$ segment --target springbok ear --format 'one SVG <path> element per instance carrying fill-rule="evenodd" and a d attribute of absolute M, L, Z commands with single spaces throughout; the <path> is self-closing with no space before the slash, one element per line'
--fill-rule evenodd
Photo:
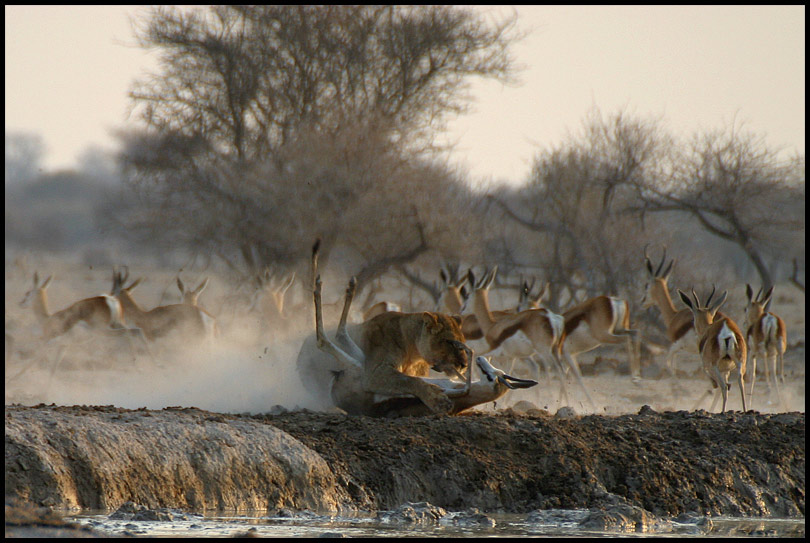
<path fill-rule="evenodd" d="M 498 270 L 498 265 L 496 265 L 491 271 L 487 278 L 485 282 L 485 288 L 487 288 L 488 289 L 494 280 Z"/>
<path fill-rule="evenodd" d="M 133 290 L 135 287 L 139 285 L 142 280 L 142 278 L 138 278 L 138 279 L 134 281 L 128 286 L 124 288 L 124 290 L 129 291 Z"/>
<path fill-rule="evenodd" d="M 692 300 L 683 292 L 679 289 L 677 291 L 681 299 L 690 309 L 694 309 Z"/>
<path fill-rule="evenodd" d="M 668 281 L 670 275 L 673 269 L 675 261 L 675 259 L 673 259 L 669 264 L 666 269 L 661 275 L 661 276 L 664 281 Z"/>
<path fill-rule="evenodd" d="M 771 286 L 765 294 L 761 300 L 761 301 L 763 308 L 767 309 L 770 303 L 772 294 L 773 294 L 774 286 Z"/>
<path fill-rule="evenodd" d="M 203 281 L 193 292 L 195 295 L 199 295 L 207 286 L 209 279 L 210 278 L 205 278 Z"/>
<path fill-rule="evenodd" d="M 292 285 L 294 282 L 296 277 L 296 273 L 294 272 L 293 272 L 290 277 L 286 284 L 279 289 L 279 292 L 282 294 L 286 292 Z"/>
<path fill-rule="evenodd" d="M 722 294 L 711 306 L 709 310 L 713 317 L 718 310 L 722 306 L 726 299 L 728 295 L 728 291 L 726 289 Z"/>
<path fill-rule="evenodd" d="M 537 297 L 534 299 L 539 303 L 545 298 L 549 291 L 550 286 L 550 282 L 548 280 L 543 286 Z"/>
<path fill-rule="evenodd" d="M 45 289 L 48 285 L 52 279 L 53 275 L 49 275 L 42 284 L 39 288 L 41 289 Z"/>

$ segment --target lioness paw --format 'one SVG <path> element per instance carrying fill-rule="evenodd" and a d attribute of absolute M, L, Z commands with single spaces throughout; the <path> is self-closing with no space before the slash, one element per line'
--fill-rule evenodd
<path fill-rule="evenodd" d="M 444 414 L 448 413 L 453 409 L 454 405 L 453 401 L 446 395 L 442 392 L 436 392 L 431 395 L 428 406 L 435 414 Z"/>

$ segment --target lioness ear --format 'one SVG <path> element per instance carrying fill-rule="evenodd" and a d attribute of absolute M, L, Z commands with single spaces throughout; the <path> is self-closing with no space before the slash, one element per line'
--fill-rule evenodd
<path fill-rule="evenodd" d="M 439 323 L 437 317 L 433 313 L 429 312 L 422 312 L 422 318 L 429 331 L 434 332 L 439 328 Z"/>
<path fill-rule="evenodd" d="M 450 316 L 460 327 L 462 324 L 462 316 L 457 314 L 450 315 Z"/>

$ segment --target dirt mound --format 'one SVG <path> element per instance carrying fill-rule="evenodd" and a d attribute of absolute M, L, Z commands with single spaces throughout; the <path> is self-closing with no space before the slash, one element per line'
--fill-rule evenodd
<path fill-rule="evenodd" d="M 310 412 L 290 412 L 273 415 L 224 415 L 191 408 L 154 411 L 80 407 L 6 407 L 6 494 L 54 507 L 115 508 L 129 500 L 152 507 L 262 509 L 267 508 L 391 510 L 407 502 L 426 502 L 453 511 L 473 509 L 524 513 L 539 509 L 640 507 L 659 517 L 674 517 L 687 512 L 713 515 L 803 517 L 805 493 L 805 413 L 767 415 L 756 413 L 656 412 L 644 407 L 637 415 L 559 418 L 537 410 L 531 416 L 507 410 L 496 415 L 479 413 L 456 417 L 435 416 L 389 420 Z"/>
<path fill-rule="evenodd" d="M 527 415 L 507 411 L 495 416 L 476 413 L 465 416 L 384 420 L 361 417 L 293 413 L 263 418 L 286 431 L 323 456 L 359 506 L 389 510 L 406 501 L 426 501 L 453 511 L 473 507 L 489 511 L 524 512 L 536 509 L 603 507 L 626 503 L 668 518 L 687 512 L 745 516 L 804 516 L 805 480 L 804 412 L 775 415 L 748 413 L 709 414 L 703 411 L 658 413 L 643 407 L 638 415 L 560 418 L 545 414 Z"/>

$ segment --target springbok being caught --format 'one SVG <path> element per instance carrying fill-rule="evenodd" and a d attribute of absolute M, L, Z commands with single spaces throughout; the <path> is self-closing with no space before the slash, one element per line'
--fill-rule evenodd
<path fill-rule="evenodd" d="M 702 357 L 704 371 L 711 380 L 713 388 L 719 388 L 711 407 L 710 412 L 716 403 L 718 396 L 722 393 L 722 408 L 721 413 L 725 411 L 730 386 L 729 375 L 733 371 L 740 390 L 743 411 L 747 410 L 743 381 L 746 369 L 747 345 L 739 327 L 728 317 L 717 317 L 719 307 L 725 302 L 728 292 L 724 291 L 714 302 L 711 301 L 715 292 L 714 288 L 703 306 L 694 290 L 691 291 L 691 298 L 679 289 L 678 293 L 680 297 L 693 313 L 695 329 L 698 337 L 698 349 Z"/>
<path fill-rule="evenodd" d="M 519 359 L 530 359 L 535 354 L 555 368 L 560 379 L 561 395 L 568 404 L 567 388 L 559 355 L 559 344 L 563 336 L 564 324 L 564 317 L 544 308 L 524 310 L 518 313 L 496 312 L 491 311 L 489 305 L 488 292 L 497 272 L 497 265 L 477 283 L 471 269 L 467 276 L 473 287 L 473 309 L 484 336 L 486 347 L 481 354 L 506 357 L 512 360 Z M 596 407 L 585 386 L 578 368 L 572 364 L 571 368 L 590 404 Z"/>
<path fill-rule="evenodd" d="M 313 248 L 313 268 L 316 335 L 318 348 L 330 354 L 341 367 L 340 371 L 335 371 L 331 386 L 331 395 L 335 404 L 350 413 L 371 416 L 407 416 L 432 414 L 434 410 L 424 398 L 421 389 L 427 387 L 440 390 L 450 403 L 447 413 L 453 415 L 481 404 L 497 400 L 511 389 L 531 387 L 537 385 L 535 381 L 514 378 L 491 365 L 486 358 L 479 356 L 474 360 L 483 377 L 472 382 L 472 368 L 466 368 L 466 378 L 462 381 L 430 378 L 419 375 L 403 375 L 412 385 L 396 392 L 382 393 L 369 389 L 364 383 L 368 375 L 376 365 L 374 360 L 368 360 L 372 355 L 359 347 L 346 333 L 346 317 L 355 293 L 356 283 L 353 277 L 347 289 L 341 319 L 334 342 L 326 336 L 324 330 L 321 300 L 322 283 L 317 271 L 317 258 L 319 242 Z M 413 314 L 397 314 L 392 319 L 413 319 L 414 314 L 423 319 L 431 313 Z M 365 327 L 374 325 L 367 321 L 357 326 Z M 459 347 L 470 350 L 460 342 Z"/>
<path fill-rule="evenodd" d="M 772 385 L 777 393 L 777 397 L 781 403 L 780 382 L 784 383 L 784 366 L 783 357 L 787 344 L 785 323 L 780 317 L 771 312 L 766 311 L 775 287 L 771 286 L 763 295 L 761 287 L 755 298 L 752 287 L 746 283 L 746 291 L 747 303 L 745 309 L 745 337 L 750 347 L 751 372 L 750 401 L 753 406 L 753 394 L 756 378 L 757 358 L 765 358 L 765 367 L 766 383 L 769 389 Z"/>

